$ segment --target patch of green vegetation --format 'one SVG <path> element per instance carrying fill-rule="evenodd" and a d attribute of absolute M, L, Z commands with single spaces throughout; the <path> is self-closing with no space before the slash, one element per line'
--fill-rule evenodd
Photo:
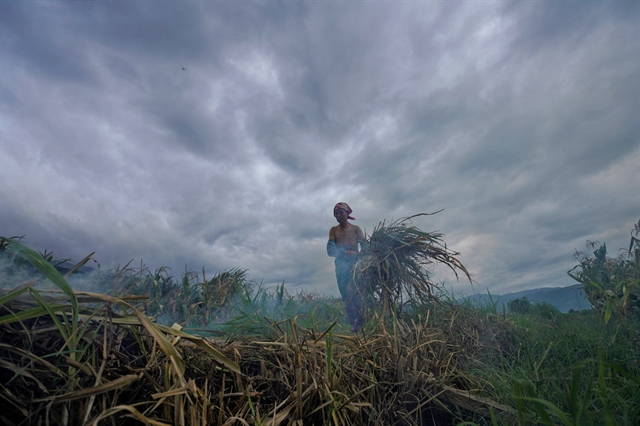
<path fill-rule="evenodd" d="M 483 394 L 515 409 L 520 424 L 565 425 L 632 425 L 640 423 L 640 322 L 636 319 L 613 318 L 606 325 L 596 309 L 563 314 L 552 306 L 520 300 L 512 305 L 509 313 L 500 313 L 488 306 L 462 305 L 458 318 L 464 323 L 483 321 L 487 327 L 485 345 L 478 345 L 479 351 L 469 356 L 464 369 L 485 383 Z M 512 424 L 513 420 L 495 416 L 488 425 Z M 476 418 L 462 424 L 487 424 L 488 420 Z"/>
<path fill-rule="evenodd" d="M 625 320 L 629 317 L 640 318 L 640 239 L 636 238 L 640 235 L 640 220 L 631 232 L 629 249 L 614 258 L 607 256 L 606 243 L 587 241 L 587 249 L 594 249 L 592 255 L 575 251 L 574 258 L 578 261 L 578 265 L 568 271 L 569 276 L 582 284 L 584 291 L 592 306 L 600 315 L 606 325 L 614 314 Z"/>

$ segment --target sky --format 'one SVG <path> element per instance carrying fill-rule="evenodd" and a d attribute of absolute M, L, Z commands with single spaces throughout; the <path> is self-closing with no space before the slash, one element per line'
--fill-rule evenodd
<path fill-rule="evenodd" d="M 432 278 L 455 292 L 500 294 L 532 288 L 574 285 L 566 272 L 575 265 L 574 250 L 586 251 L 586 240 L 604 242 L 613 256 L 629 244 L 631 230 L 640 218 L 640 9 L 637 1 L 307 1 L 0 1 L 0 236 L 22 236 L 29 247 L 78 261 L 95 251 L 91 265 L 106 269 L 130 262 L 154 269 L 166 265 L 178 279 L 186 268 L 213 273 L 239 267 L 247 270 L 249 278 L 268 286 L 285 281 L 288 291 L 338 295 L 332 260 L 325 250 L 336 202 L 347 202 L 353 210 L 354 222 L 369 234 L 377 224 L 421 213 L 442 212 L 414 219 L 412 224 L 427 232 L 438 231 L 473 276 L 474 285 L 456 279 L 443 265 L 433 267 Z"/>

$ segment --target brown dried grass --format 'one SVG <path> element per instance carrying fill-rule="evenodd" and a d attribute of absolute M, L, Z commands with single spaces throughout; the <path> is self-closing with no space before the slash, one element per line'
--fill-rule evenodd
<path fill-rule="evenodd" d="M 62 291 L 39 291 L 26 282 L 10 292 L 0 291 L 0 400 L 4 409 L 0 414 L 0 421 L 8 425 L 106 425 L 146 424 L 151 425 L 390 425 L 417 425 L 450 423 L 455 416 L 450 409 L 454 404 L 472 415 L 487 416 L 491 409 L 509 414 L 511 409 L 471 392 L 482 385 L 463 372 L 462 366 L 474 348 L 494 344 L 495 335 L 483 319 L 459 321 L 459 312 L 452 309 L 450 319 L 435 325 L 427 317 L 382 319 L 372 322 L 366 334 L 334 334 L 334 324 L 323 331 L 299 328 L 295 318 L 272 325 L 276 337 L 264 342 L 244 338 L 225 342 L 202 338 L 182 332 L 179 326 L 169 327 L 154 323 L 145 313 L 146 306 L 142 296 L 115 297 L 87 292 L 74 292 L 62 276 L 36 253 L 19 243 L 2 239 L 3 243 L 34 265 Z"/>
<path fill-rule="evenodd" d="M 178 330 L 156 324 L 145 324 L 133 311 L 132 300 L 104 299 L 88 293 L 77 293 L 82 304 L 81 323 L 87 329 L 73 361 L 58 328 L 49 314 L 0 324 L 0 398 L 6 408 L 0 415 L 5 424 L 42 425 L 174 424 L 179 425 L 274 425 L 329 424 L 340 425 L 437 424 L 439 419 L 448 418 L 448 406 L 455 404 L 482 415 L 488 415 L 488 408 L 508 412 L 508 408 L 467 391 L 480 385 L 460 370 L 459 355 L 464 349 L 453 344 L 442 329 L 430 326 L 428 318 L 417 322 L 395 321 L 392 331 L 382 327 L 372 334 L 349 335 L 333 334 L 333 327 L 321 332 L 299 329 L 294 319 L 273 326 L 280 337 L 271 341 L 238 341 L 222 343 L 189 335 Z M 0 313 L 18 316 L 38 307 L 37 303 L 23 296 L 4 304 Z M 46 300 L 52 306 L 65 306 L 64 298 L 48 296 Z M 467 332 L 468 336 L 477 336 L 480 325 Z M 60 321 L 67 310 L 59 308 Z"/>

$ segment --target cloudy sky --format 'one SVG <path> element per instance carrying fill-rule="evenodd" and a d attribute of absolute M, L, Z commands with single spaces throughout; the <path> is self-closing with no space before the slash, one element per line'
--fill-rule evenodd
<path fill-rule="evenodd" d="M 443 232 L 448 246 L 457 251 L 476 281 L 473 291 L 497 293 L 574 284 L 565 272 L 574 265 L 574 249 L 585 250 L 586 239 L 606 242 L 611 255 L 628 244 L 630 230 L 640 217 L 640 15 L 638 1 L 581 2 L 298 1 L 1 1 L 0 6 L 1 143 L 0 148 L 0 236 L 25 235 L 28 246 L 78 261 L 92 251 L 103 269 L 141 260 L 152 269 L 168 265 L 178 278 L 185 266 L 210 273 L 236 267 L 246 268 L 251 279 L 269 284 L 286 281 L 290 292 L 301 290 L 337 295 L 332 259 L 324 252 L 335 202 L 344 201 L 352 206 L 357 224 L 369 232 L 381 221 L 445 209 L 440 213 L 413 221 L 422 230 Z M 471 287 L 437 266 L 435 276 L 457 291 L 472 292 Z"/>

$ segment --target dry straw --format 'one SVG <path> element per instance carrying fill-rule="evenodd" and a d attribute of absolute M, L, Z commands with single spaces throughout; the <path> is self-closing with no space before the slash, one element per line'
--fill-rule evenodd
<path fill-rule="evenodd" d="M 423 307 L 427 307 L 437 300 L 435 296 L 440 284 L 430 281 L 428 270 L 436 264 L 443 264 L 450 268 L 458 278 L 459 271 L 471 281 L 470 274 L 458 259 L 459 253 L 448 249 L 439 232 L 424 232 L 411 224 L 411 219 L 432 214 L 423 213 L 388 223 L 384 221 L 378 224 L 362 244 L 362 250 L 353 270 L 355 286 L 362 296 L 372 305 L 374 311 L 388 312 L 401 310 L 406 301 L 419 302 Z"/>
<path fill-rule="evenodd" d="M 451 422 L 453 404 L 479 416 L 488 415 L 489 411 L 510 413 L 509 408 L 467 391 L 480 385 L 461 371 L 458 353 L 468 352 L 482 341 L 482 321 L 475 321 L 473 327 L 460 329 L 455 333 L 465 335 L 465 348 L 451 342 L 445 331 L 431 325 L 428 317 L 418 317 L 408 323 L 398 319 L 390 332 L 383 325 L 366 335 L 342 335 L 334 332 L 334 324 L 321 332 L 298 327 L 295 318 L 273 325 L 276 338 L 266 341 L 242 339 L 224 342 L 202 338 L 182 332 L 179 326 L 167 327 L 155 323 L 145 313 L 139 296 L 116 297 L 84 292 L 73 292 L 58 272 L 39 261 L 37 253 L 14 241 L 2 239 L 4 246 L 26 257 L 62 290 L 55 292 L 39 291 L 28 285 L 0 294 L 0 403 L 3 407 L 0 423 L 11 425 L 219 425 L 418 425 Z"/>

